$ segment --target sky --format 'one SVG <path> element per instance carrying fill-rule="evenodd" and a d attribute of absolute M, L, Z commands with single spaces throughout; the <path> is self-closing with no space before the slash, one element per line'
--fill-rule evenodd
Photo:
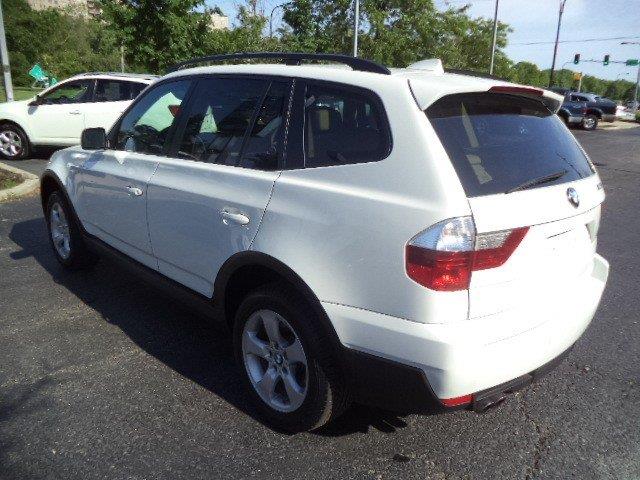
<path fill-rule="evenodd" d="M 614 64 L 604 67 L 601 62 L 605 54 L 609 54 L 612 60 L 624 61 L 630 58 L 640 58 L 640 0 L 566 0 L 560 35 L 560 41 L 556 63 L 558 70 L 567 61 L 566 68 L 607 79 L 624 79 L 635 82 L 638 68 Z M 509 35 L 505 52 L 514 61 L 530 61 L 545 69 L 551 67 L 560 0 L 499 0 L 498 19 L 510 25 L 513 30 Z M 493 18 L 496 0 L 433 0 L 439 10 L 470 4 L 469 14 L 473 17 Z M 217 4 L 233 19 L 236 15 L 238 0 L 206 0 L 209 5 Z M 261 0 L 261 6 L 267 16 L 281 0 Z M 594 59 L 597 63 L 582 62 L 576 66 L 572 64 L 575 53 L 581 53 L 581 60 Z M 279 25 L 281 8 L 274 15 L 274 29 Z M 619 45 L 624 40 L 638 42 L 638 45 Z M 606 40 L 588 40 L 593 39 L 609 39 L 613 37 L 625 37 L 620 39 Z M 527 45 L 534 42 L 548 42 Z"/>

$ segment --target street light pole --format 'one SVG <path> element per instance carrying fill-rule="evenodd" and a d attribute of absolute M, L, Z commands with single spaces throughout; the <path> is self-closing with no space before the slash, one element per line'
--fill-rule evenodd
<path fill-rule="evenodd" d="M 270 14 L 269 27 L 269 37 L 272 38 L 273 36 L 273 15 L 276 9 L 283 7 L 290 4 L 292 2 L 284 2 L 286 3 L 279 4 L 273 7 Z"/>
<path fill-rule="evenodd" d="M 634 107 L 634 112 L 635 114 L 638 110 L 638 94 L 640 82 L 640 63 L 639 63 L 636 83 L 634 91 L 633 103 Z M 621 42 L 622 45 L 640 45 L 640 42 L 636 42 L 626 41 L 625 42 Z"/>
<path fill-rule="evenodd" d="M 550 74 L 549 83 L 549 87 L 553 86 L 554 75 L 554 71 L 557 53 L 561 23 L 563 13 L 566 0 L 560 0 L 560 4 L 558 20 L 557 30 L 555 42 L 554 49 L 552 64 Z"/>
<path fill-rule="evenodd" d="M 489 74 L 492 75 L 493 73 L 496 48 L 497 33 L 498 19 L 498 10 L 499 0 L 495 0 L 495 9 L 494 16 L 493 31 L 493 35 L 491 55 Z"/>
<path fill-rule="evenodd" d="M 5 93 L 7 101 L 13 101 L 14 99 L 8 52 L 6 41 L 4 22 L 2 10 L 2 5 L 0 0 L 0 54 L 2 65 Z"/>
<path fill-rule="evenodd" d="M 355 10 L 354 33 L 353 54 L 354 58 L 358 56 L 358 41 L 359 19 L 359 0 L 355 0 Z"/>

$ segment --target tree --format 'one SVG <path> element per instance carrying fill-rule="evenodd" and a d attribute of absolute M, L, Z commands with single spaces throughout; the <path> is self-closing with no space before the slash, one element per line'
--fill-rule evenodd
<path fill-rule="evenodd" d="M 60 79 L 83 71 L 98 70 L 114 70 L 118 64 L 118 53 L 115 37 L 96 20 L 74 17 L 52 9 L 37 11 L 31 9 L 25 0 L 3 0 L 6 28 L 7 43 L 9 51 L 13 80 L 15 84 L 24 86 L 32 83 L 33 79 L 27 73 L 34 64 L 39 63 L 48 71 Z"/>
<path fill-rule="evenodd" d="M 125 47 L 127 63 L 138 69 L 143 69 L 153 73 L 159 73 L 168 67 L 180 61 L 205 54 L 206 42 L 209 31 L 209 10 L 205 9 L 204 0 L 123 0 L 119 1 L 107 0 L 98 0 L 102 18 L 117 38 L 119 43 Z"/>
<path fill-rule="evenodd" d="M 446 65 L 454 68 L 484 71 L 488 69 L 492 36 L 492 22 L 485 19 L 473 19 L 468 16 L 466 7 L 439 12 L 431 0 L 362 0 L 360 14 L 359 55 L 391 66 L 402 67 L 424 58 L 440 57 Z M 283 9 L 285 26 L 281 31 L 281 40 L 287 50 L 340 53 L 347 54 L 352 53 L 354 15 L 352 0 L 294 0 Z M 497 71 L 506 71 L 511 63 L 500 49 L 506 45 L 508 26 L 500 22 L 498 32 Z"/>

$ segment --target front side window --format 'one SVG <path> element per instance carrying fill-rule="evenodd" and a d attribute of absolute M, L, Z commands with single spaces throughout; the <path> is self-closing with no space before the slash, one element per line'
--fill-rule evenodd
<path fill-rule="evenodd" d="M 135 99 L 146 86 L 146 84 L 119 80 L 98 80 L 94 97 L 94 101 L 99 102 L 128 101 Z"/>
<path fill-rule="evenodd" d="M 467 195 L 471 197 L 511 192 L 524 186 L 541 187 L 577 180 L 593 175 L 594 170 L 572 135 L 567 130 L 560 119 L 538 100 L 511 95 L 484 93 L 457 94 L 445 96 L 426 109 L 426 113 L 449 157 Z"/>
<path fill-rule="evenodd" d="M 304 147 L 306 167 L 313 167 L 350 164 L 375 161 L 385 158 L 389 152 L 390 139 L 381 105 L 370 96 L 351 89 L 345 89 L 338 87 L 312 84 L 307 89 L 305 103 Z"/>
<path fill-rule="evenodd" d="M 170 129 L 174 123 L 191 83 L 188 79 L 179 81 L 163 83 L 148 91 L 123 118 L 119 126 L 115 142 L 115 149 L 120 150 L 158 155 L 162 153 L 167 142 Z"/>
<path fill-rule="evenodd" d="M 92 91 L 94 80 L 79 80 L 66 82 L 58 86 L 41 96 L 42 103 L 49 104 L 68 104 L 89 102 L 91 101 Z"/>
<path fill-rule="evenodd" d="M 255 112 L 269 84 L 267 80 L 242 78 L 208 78 L 199 82 L 188 112 L 185 112 L 186 124 L 179 143 L 178 157 L 203 162 L 238 166 L 244 138 L 253 121 Z"/>

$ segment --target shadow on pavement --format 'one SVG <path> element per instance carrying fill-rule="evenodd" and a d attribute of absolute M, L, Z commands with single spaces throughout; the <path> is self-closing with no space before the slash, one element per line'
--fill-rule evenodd
<path fill-rule="evenodd" d="M 225 327 L 202 318 L 196 313 L 131 275 L 110 262 L 101 261 L 90 271 L 67 272 L 57 263 L 48 243 L 45 223 L 41 217 L 14 224 L 8 237 L 22 249 L 11 254 L 12 259 L 32 257 L 50 274 L 55 282 L 62 285 L 97 312 L 108 322 L 117 326 L 142 349 L 177 372 L 202 386 L 248 415 L 259 421 L 247 400 L 233 356 L 231 335 Z M 324 436 L 342 436 L 357 432 L 366 432 L 370 427 L 389 434 L 407 425 L 396 413 L 355 405 L 350 408 L 339 420 L 315 433 Z"/>

